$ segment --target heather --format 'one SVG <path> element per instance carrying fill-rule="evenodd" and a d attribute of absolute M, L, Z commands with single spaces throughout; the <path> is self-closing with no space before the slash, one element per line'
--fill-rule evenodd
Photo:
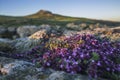
<path fill-rule="evenodd" d="M 104 78 L 114 80 L 119 80 L 120 78 L 120 42 L 118 41 L 114 42 L 110 41 L 107 37 L 101 38 L 98 36 L 87 34 L 83 34 L 79 35 L 77 34 L 70 37 L 65 37 L 65 36 L 61 38 L 51 38 L 48 40 L 50 41 L 44 42 L 35 47 L 29 51 L 22 53 L 20 53 L 12 54 L 12 57 L 16 58 L 20 58 L 27 59 L 39 66 L 43 66 L 45 68 L 51 68 L 57 70 L 61 70 L 72 74 L 76 74 L 74 73 L 89 75 L 89 77 L 96 78 Z"/>

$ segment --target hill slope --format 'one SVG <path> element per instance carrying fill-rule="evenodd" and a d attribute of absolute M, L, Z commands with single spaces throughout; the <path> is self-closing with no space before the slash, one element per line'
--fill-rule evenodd
<path fill-rule="evenodd" d="M 0 25 L 7 26 L 12 26 L 27 25 L 38 25 L 43 24 L 58 25 L 67 25 L 65 24 L 73 22 L 76 23 L 81 23 L 94 24 L 99 23 L 108 25 L 113 26 L 119 26 L 120 24 L 120 22 L 107 21 L 99 20 L 90 19 L 84 18 L 73 17 L 65 16 L 57 14 L 55 14 L 49 11 L 43 10 L 38 11 L 37 13 L 29 15 L 19 17 L 7 16 L 2 16 L 1 14 L 0 19 Z"/>

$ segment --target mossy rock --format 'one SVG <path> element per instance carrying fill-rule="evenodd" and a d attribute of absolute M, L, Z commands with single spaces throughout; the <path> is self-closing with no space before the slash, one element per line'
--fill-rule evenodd
<path fill-rule="evenodd" d="M 17 39 L 12 42 L 12 44 L 15 48 L 17 53 L 18 51 L 20 53 L 21 52 L 25 52 L 30 50 L 36 46 L 40 45 L 42 41 L 42 39 L 39 40 L 38 38 L 38 40 L 36 39 L 22 38 L 18 39 Z"/>

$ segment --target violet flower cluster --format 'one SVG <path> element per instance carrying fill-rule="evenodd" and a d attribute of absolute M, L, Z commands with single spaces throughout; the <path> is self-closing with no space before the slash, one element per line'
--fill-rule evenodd
<path fill-rule="evenodd" d="M 81 35 L 75 35 L 65 39 L 63 42 L 57 44 L 59 44 L 57 47 L 49 49 L 50 47 L 50 46 L 46 48 L 47 47 L 41 48 L 39 46 L 33 49 L 31 50 L 33 51 L 28 52 L 25 54 L 21 54 L 22 56 L 20 57 L 26 57 L 30 59 L 34 62 L 38 62 L 41 65 L 45 67 L 49 67 L 58 70 L 62 70 L 67 72 L 70 73 L 75 74 L 73 73 L 87 74 L 91 77 L 96 78 L 100 77 L 104 78 L 108 78 L 113 80 L 116 79 L 120 79 L 120 42 L 112 42 L 105 38 L 100 38 L 93 35 L 85 34 Z"/>

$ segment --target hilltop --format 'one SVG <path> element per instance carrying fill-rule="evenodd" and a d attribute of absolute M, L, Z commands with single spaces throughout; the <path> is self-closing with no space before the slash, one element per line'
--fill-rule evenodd
<path fill-rule="evenodd" d="M 27 18 L 40 19 L 52 20 L 61 21 L 72 21 L 79 20 L 79 18 L 72 17 L 66 16 L 61 15 L 53 13 L 49 11 L 45 10 L 41 10 L 36 13 L 26 16 L 25 17 Z M 82 19 L 82 18 L 81 17 L 81 19 Z M 85 19 L 85 18 L 84 17 L 84 19 Z"/>

